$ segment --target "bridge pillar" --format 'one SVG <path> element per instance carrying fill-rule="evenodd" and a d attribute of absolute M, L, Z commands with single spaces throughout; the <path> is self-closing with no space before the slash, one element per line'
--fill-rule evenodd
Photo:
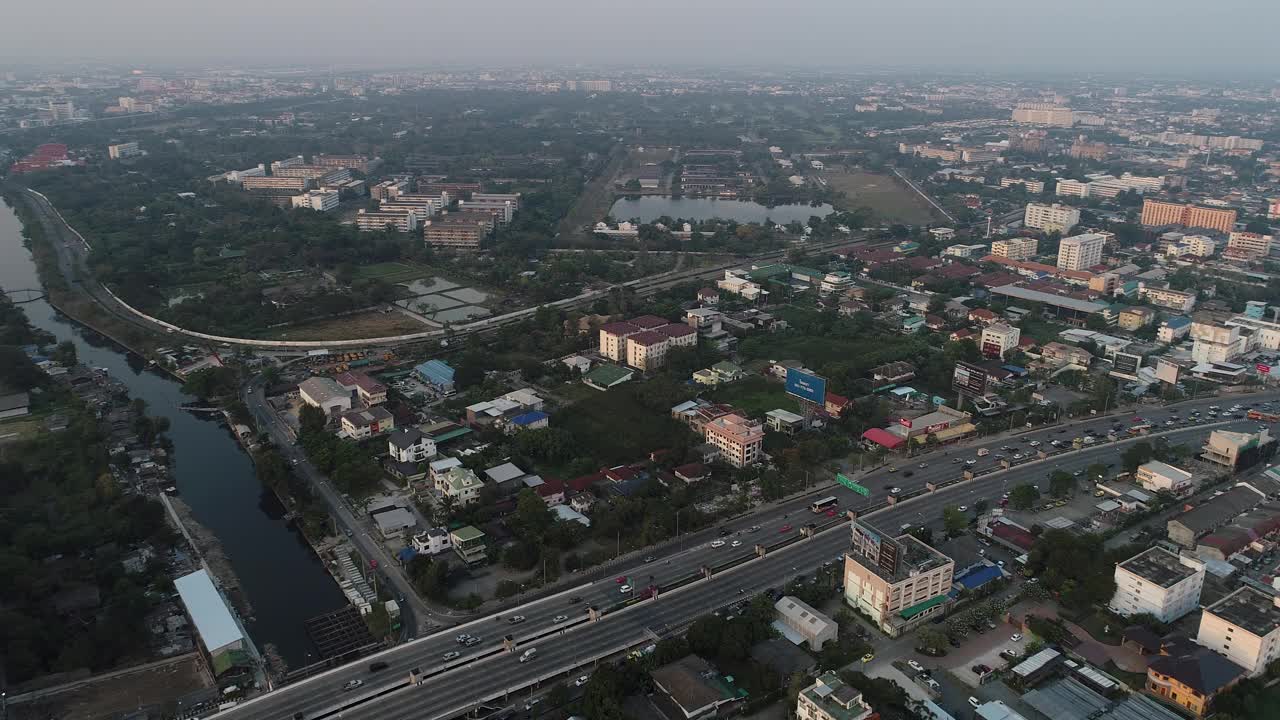
<path fill-rule="evenodd" d="M 965 469 L 963 472 L 962 476 L 965 481 L 969 481 L 974 478 L 974 474 L 972 470 Z"/>
<path fill-rule="evenodd" d="M 936 492 L 938 488 L 936 484 L 937 483 L 929 482 L 925 486 L 926 490 L 930 492 Z"/>
<path fill-rule="evenodd" d="M 887 499 L 887 503 L 891 506 L 896 504 L 898 502 L 898 498 L 896 495 L 890 494 Z"/>
<path fill-rule="evenodd" d="M 762 544 L 756 544 L 754 547 L 754 552 L 758 558 L 764 558 L 767 553 L 766 547 Z"/>
<path fill-rule="evenodd" d="M 503 636 L 503 646 L 506 651 L 510 652 L 514 652 L 516 646 L 513 635 L 508 634 Z"/>
<path fill-rule="evenodd" d="M 713 572 L 711 566 L 705 564 L 700 567 L 700 571 L 704 577 L 704 579 L 709 579 L 713 576 Z"/>
<path fill-rule="evenodd" d="M 1012 465 L 1011 460 L 1007 459 L 1000 460 L 1000 466 L 1004 469 L 1009 469 Z"/>
<path fill-rule="evenodd" d="M 1047 458 L 1048 456 L 1047 452 L 1043 450 L 1039 450 L 1037 453 L 1037 457 L 1042 460 Z"/>
<path fill-rule="evenodd" d="M 597 606 L 591 606 L 587 608 L 589 622 L 595 623 L 601 619 L 602 614 Z"/>

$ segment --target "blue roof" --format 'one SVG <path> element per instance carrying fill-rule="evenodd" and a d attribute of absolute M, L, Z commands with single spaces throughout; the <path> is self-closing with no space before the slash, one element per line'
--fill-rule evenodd
<path fill-rule="evenodd" d="M 188 611 L 206 648 L 211 654 L 233 643 L 243 640 L 243 636 L 225 601 L 215 587 L 206 570 L 200 570 L 174 580 L 174 585 Z"/>
<path fill-rule="evenodd" d="M 452 383 L 454 379 L 454 369 L 443 361 L 434 359 L 425 362 L 415 367 L 415 371 L 424 378 L 435 384 L 441 384 Z"/>
<path fill-rule="evenodd" d="M 1001 368 L 1015 374 L 1019 375 L 1023 375 L 1027 374 L 1027 369 L 1023 367 L 1010 364 L 1006 364 L 1001 366 Z"/>
<path fill-rule="evenodd" d="M 975 589 L 982 586 L 991 581 L 1001 577 L 1002 573 L 1001 569 L 996 566 L 984 565 L 969 572 L 955 579 L 957 582 L 967 589 Z"/>
<path fill-rule="evenodd" d="M 510 423 L 517 426 L 528 425 L 547 419 L 550 416 L 546 413 L 541 411 L 534 411 L 511 418 Z"/>
<path fill-rule="evenodd" d="M 401 563 L 406 563 L 414 558 L 417 553 L 412 547 L 404 547 L 396 554 Z"/>
<path fill-rule="evenodd" d="M 1191 319 L 1184 316 L 1176 316 L 1165 319 L 1165 324 L 1170 327 L 1177 328 L 1188 326 L 1192 323 Z"/>

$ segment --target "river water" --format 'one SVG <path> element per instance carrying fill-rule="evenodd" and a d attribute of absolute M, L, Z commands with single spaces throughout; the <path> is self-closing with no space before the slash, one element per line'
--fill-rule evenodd
<path fill-rule="evenodd" d="M 43 300 L 21 304 L 32 324 L 76 345 L 80 361 L 89 366 L 106 368 L 113 377 L 127 385 L 132 397 L 145 399 L 149 414 L 168 418 L 175 453 L 173 470 L 180 495 L 198 521 L 218 537 L 255 615 L 245 625 L 259 649 L 271 643 L 291 668 L 302 667 L 315 651 L 303 627 L 303 620 L 342 607 L 347 601 L 299 531 L 282 519 L 286 512 L 278 499 L 257 480 L 252 462 L 222 422 L 178 409 L 191 400 L 170 377 L 147 369 L 141 359 L 57 312 Z M 34 263 L 22 240 L 20 222 L 9 206 L 0 203 L 0 287 L 10 290 L 40 287 Z"/>
<path fill-rule="evenodd" d="M 780 224 L 786 224 L 793 221 L 807 223 L 812 216 L 824 217 L 834 210 L 828 203 L 812 206 L 805 204 L 787 204 L 770 207 L 752 201 L 728 199 L 671 197 L 655 195 L 617 199 L 610 210 L 610 215 L 619 220 L 639 219 L 643 224 L 664 216 L 676 219 L 703 221 L 716 219 L 731 220 L 740 223 L 763 223 L 767 220 Z"/>

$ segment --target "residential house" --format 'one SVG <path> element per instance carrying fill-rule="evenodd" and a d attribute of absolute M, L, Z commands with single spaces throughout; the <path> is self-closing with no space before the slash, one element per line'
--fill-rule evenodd
<path fill-rule="evenodd" d="M 1245 677 L 1245 669 L 1208 648 L 1198 648 L 1188 653 L 1177 656 L 1162 655 L 1155 658 L 1148 667 L 1146 690 L 1156 696 L 1180 706 L 1198 717 L 1202 717 L 1208 712 L 1212 702 L 1217 696 Z"/>
<path fill-rule="evenodd" d="M 842 680 L 835 672 L 829 671 L 819 676 L 812 685 L 800 691 L 796 701 L 795 717 L 799 720 L 865 720 L 873 715 L 873 709 L 864 700 L 860 691 Z"/>
<path fill-rule="evenodd" d="M 482 564 L 487 558 L 487 537 L 484 532 L 473 526 L 469 525 L 450 531 L 450 543 L 455 552 L 464 563 L 468 565 Z"/>
<path fill-rule="evenodd" d="M 437 555 L 452 548 L 450 536 L 447 530 L 441 527 L 435 527 L 414 535 L 411 540 L 411 545 L 418 554 Z"/>
<path fill-rule="evenodd" d="M 379 406 L 375 406 L 367 408 L 349 411 L 340 416 L 340 432 L 349 438 L 357 440 L 368 438 L 378 434 L 389 432 L 395 429 L 394 418 L 390 412 Z"/>
<path fill-rule="evenodd" d="M 441 477 L 441 482 L 437 484 L 437 489 L 443 498 L 450 498 L 456 507 L 463 507 L 478 501 L 481 488 L 485 485 L 472 470 L 459 466 L 448 469 Z"/>
<path fill-rule="evenodd" d="M 421 431 L 414 427 L 409 427 L 396 430 L 388 438 L 388 454 L 395 462 L 408 463 L 423 463 L 436 455 L 436 446 L 434 441 L 424 435 Z"/>
<path fill-rule="evenodd" d="M 355 372 L 343 372 L 335 375 L 334 380 L 347 391 L 356 400 L 366 407 L 385 403 L 387 398 L 387 390 L 386 386 L 363 373 Z"/>

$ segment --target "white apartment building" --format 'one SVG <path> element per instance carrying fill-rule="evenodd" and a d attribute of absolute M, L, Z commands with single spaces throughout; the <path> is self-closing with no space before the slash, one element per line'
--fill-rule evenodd
<path fill-rule="evenodd" d="M 1017 237 L 997 240 L 992 243 L 991 254 L 996 257 L 1001 257 L 1019 261 L 1027 261 L 1034 257 L 1038 250 L 1038 238 Z"/>
<path fill-rule="evenodd" d="M 1152 547 L 1125 561 L 1116 564 L 1114 577 L 1117 589 L 1110 602 L 1111 610 L 1124 617 L 1148 613 L 1165 623 L 1170 623 L 1197 608 L 1205 576 L 1204 563 L 1198 559 L 1181 556 L 1160 547 Z"/>
<path fill-rule="evenodd" d="M 946 247 L 942 253 L 943 256 L 963 258 L 975 258 L 982 257 L 987 251 L 987 246 L 983 244 L 958 244 Z"/>
<path fill-rule="evenodd" d="M 335 190 L 313 190 L 304 194 L 294 196 L 290 198 L 293 208 L 303 208 L 321 212 L 326 212 L 336 209 L 340 202 L 340 193 Z"/>
<path fill-rule="evenodd" d="M 1056 203 L 1052 204 L 1030 203 L 1025 207 L 1024 220 L 1024 227 L 1050 232 L 1066 233 L 1080 223 L 1080 211 L 1070 206 L 1066 206 Z"/>
<path fill-rule="evenodd" d="M 1139 288 L 1139 295 L 1155 305 L 1175 310 L 1181 312 L 1189 312 L 1194 308 L 1197 295 L 1193 292 L 1180 291 L 1169 288 L 1149 286 L 1142 282 Z"/>
<path fill-rule="evenodd" d="M 1055 194 L 1059 196 L 1071 197 L 1088 198 L 1090 194 L 1090 184 L 1071 179 L 1059 179 L 1056 184 Z"/>
<path fill-rule="evenodd" d="M 1206 236 L 1200 235 L 1185 235 L 1176 243 L 1170 244 L 1166 249 L 1166 255 L 1174 257 L 1189 255 L 1200 257 L 1210 257 L 1216 252 L 1216 241 Z"/>
<path fill-rule="evenodd" d="M 1252 335 L 1248 337 L 1249 349 L 1280 350 L 1280 324 L 1275 322 L 1241 315 L 1228 320 L 1223 324 L 1230 327 L 1252 330 Z"/>
<path fill-rule="evenodd" d="M 1244 668 L 1251 678 L 1264 673 L 1268 664 L 1280 657 L 1280 596 L 1273 597 L 1249 586 L 1244 586 L 1203 610 L 1196 642 L 1225 656 L 1234 663 Z"/>
<path fill-rule="evenodd" d="M 389 208 L 376 211 L 358 210 L 356 218 L 356 224 L 359 231 L 364 232 L 380 231 L 385 230 L 389 227 L 395 232 L 406 233 L 419 229 L 419 218 L 417 212 L 412 209 L 406 208 L 402 211 L 397 211 Z"/>
<path fill-rule="evenodd" d="M 1017 178 L 1006 177 L 1002 179 L 1000 184 L 1001 188 L 1009 188 L 1017 185 L 1021 185 L 1027 193 L 1034 194 L 1043 193 L 1045 186 L 1044 182 Z"/>
<path fill-rule="evenodd" d="M 1192 357 L 1197 363 L 1222 362 L 1231 362 L 1248 350 L 1248 338 L 1241 333 L 1240 327 L 1219 325 L 1211 321 L 1193 320 L 1190 333 L 1193 340 Z"/>
<path fill-rule="evenodd" d="M 707 422 L 702 428 L 706 441 L 720 451 L 722 459 L 732 466 L 740 468 L 755 464 L 763 458 L 763 448 L 764 430 L 760 423 L 737 414 L 730 414 Z"/>
<path fill-rule="evenodd" d="M 1062 239 L 1060 243 L 1057 264 L 1059 269 L 1077 271 L 1086 269 L 1101 264 L 1105 242 L 1105 237 L 1091 232 Z"/>
<path fill-rule="evenodd" d="M 1008 351 L 1017 347 L 1020 339 L 1020 329 L 1003 323 L 997 323 L 983 328 L 980 341 L 979 348 L 985 357 L 1003 357 Z"/>
<path fill-rule="evenodd" d="M 1230 232 L 1228 240 L 1227 248 L 1248 253 L 1256 257 L 1266 257 L 1270 254 L 1273 242 L 1273 236 L 1249 232 Z"/>
<path fill-rule="evenodd" d="M 864 720 L 873 714 L 873 709 L 864 700 L 860 691 L 845 682 L 834 672 L 825 672 L 816 679 L 812 685 L 802 690 L 797 696 L 795 715 L 798 720 Z"/>

